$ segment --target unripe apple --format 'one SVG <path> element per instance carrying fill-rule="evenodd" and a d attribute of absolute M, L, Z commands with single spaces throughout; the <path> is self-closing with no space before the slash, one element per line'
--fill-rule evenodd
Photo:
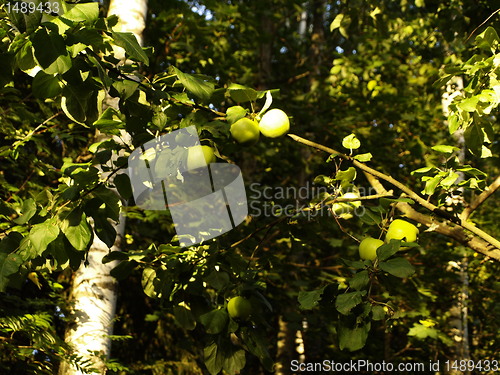
<path fill-rule="evenodd" d="M 191 170 L 206 166 L 207 164 L 215 162 L 216 158 L 212 147 L 205 145 L 196 145 L 188 149 L 187 164 L 187 169 Z"/>
<path fill-rule="evenodd" d="M 365 237 L 367 238 L 363 239 L 359 245 L 359 252 L 360 258 L 364 260 L 368 259 L 374 261 L 377 257 L 377 255 L 376 250 L 385 243 L 382 240 L 371 237 Z"/>
<path fill-rule="evenodd" d="M 290 124 L 289 119 L 285 112 L 280 109 L 272 109 L 264 114 L 262 118 L 259 123 L 259 127 L 260 131 L 264 136 L 274 138 L 279 137 L 287 133 L 290 128 Z"/>
<path fill-rule="evenodd" d="M 227 306 L 228 313 L 231 318 L 238 318 L 244 320 L 248 319 L 252 311 L 252 306 L 249 300 L 241 296 L 237 296 L 230 299 Z"/>
<path fill-rule="evenodd" d="M 385 242 L 389 243 L 391 239 L 402 240 L 406 242 L 415 242 L 419 233 L 418 228 L 414 225 L 404 220 L 396 219 L 390 224 L 385 238 Z"/>
<path fill-rule="evenodd" d="M 230 132 L 233 138 L 239 143 L 243 145 L 251 145 L 255 144 L 259 140 L 260 134 L 259 129 L 259 125 L 254 121 L 248 118 L 242 118 L 237 121 L 230 126 Z"/>

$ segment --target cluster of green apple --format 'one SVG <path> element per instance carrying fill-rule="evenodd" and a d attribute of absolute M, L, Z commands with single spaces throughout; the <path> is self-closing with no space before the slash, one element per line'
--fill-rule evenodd
<path fill-rule="evenodd" d="M 259 139 L 261 133 L 267 137 L 274 138 L 279 137 L 287 133 L 290 128 L 290 124 L 289 119 L 285 112 L 280 109 L 272 109 L 264 114 L 259 122 L 246 117 L 240 119 L 233 123 L 230 128 L 231 134 L 236 141 L 243 145 L 251 145 L 256 143 Z M 190 170 L 196 169 L 205 165 L 216 161 L 214 150 L 211 146 L 205 145 L 197 145 L 188 149 L 187 168 Z"/>
<path fill-rule="evenodd" d="M 419 233 L 418 227 L 404 220 L 396 219 L 390 224 L 385 237 L 385 241 L 371 237 L 367 237 L 360 242 L 359 247 L 359 252 L 360 258 L 364 260 L 368 259 L 374 261 L 377 257 L 377 249 L 385 243 L 389 243 L 391 239 L 402 240 L 408 242 L 415 242 Z"/>
<path fill-rule="evenodd" d="M 239 143 L 243 145 L 252 145 L 258 142 L 261 133 L 267 137 L 274 138 L 279 137 L 285 134 L 289 131 L 290 127 L 289 119 L 285 112 L 280 109 L 272 109 L 265 113 L 259 122 L 246 117 L 240 119 L 231 125 L 230 130 L 232 137 Z"/>

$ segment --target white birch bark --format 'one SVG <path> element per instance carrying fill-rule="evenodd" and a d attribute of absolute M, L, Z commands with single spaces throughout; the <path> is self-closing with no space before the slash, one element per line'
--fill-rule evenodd
<path fill-rule="evenodd" d="M 116 266 L 116 262 L 102 264 L 102 258 L 111 251 L 98 237 L 94 235 L 94 240 L 89 251 L 87 265 L 82 264 L 75 274 L 72 282 L 71 299 L 73 304 L 72 315 L 74 322 L 68 329 L 66 333 L 66 341 L 72 345 L 75 354 L 91 361 L 96 374 L 106 374 L 105 364 L 102 358 L 109 358 L 111 347 L 111 341 L 109 337 L 112 333 L 116 306 L 117 296 L 116 292 L 117 286 L 116 280 L 110 275 L 110 271 Z M 142 46 L 142 33 L 144 29 L 147 9 L 147 0 L 135 0 L 119 1 L 111 0 L 108 15 L 115 14 L 121 19 L 117 31 L 133 32 Z M 112 250 L 120 250 L 121 239 L 124 237 L 125 217 L 120 214 L 120 221 L 114 225 L 117 235 L 117 239 Z M 62 363 L 59 371 L 59 375 L 81 375 L 86 373 L 68 363 Z M 115 53 L 118 58 L 124 59 L 124 52 L 117 49 Z M 117 107 L 117 101 L 108 101 L 107 106 Z M 121 141 L 129 138 L 126 133 L 116 140 Z M 100 356 L 95 356 L 92 352 L 97 352 Z"/>
<path fill-rule="evenodd" d="M 468 314 L 469 284 L 468 269 L 468 260 L 466 255 L 461 261 L 449 263 L 449 269 L 455 271 L 460 275 L 461 289 L 456 297 L 456 304 L 449 310 L 453 319 L 451 322 L 453 339 L 456 343 L 455 350 L 456 359 L 466 361 L 470 360 L 469 339 Z M 449 114 L 449 106 L 455 97 L 463 93 L 464 85 L 462 77 L 455 77 L 446 85 L 446 91 L 442 96 L 442 101 L 443 113 L 446 118 Z M 459 130 L 454 135 L 456 142 L 456 146 L 460 148 L 458 155 L 459 162 L 463 164 L 465 160 L 465 143 L 463 130 Z M 457 189 L 460 193 L 454 196 L 447 197 L 446 203 L 450 205 L 464 203 L 463 198 L 463 189 Z M 452 370 L 448 374 L 470 374 L 469 371 L 462 372 Z M 464 176 L 463 172 L 456 172 L 459 176 L 457 182 L 464 180 Z"/>

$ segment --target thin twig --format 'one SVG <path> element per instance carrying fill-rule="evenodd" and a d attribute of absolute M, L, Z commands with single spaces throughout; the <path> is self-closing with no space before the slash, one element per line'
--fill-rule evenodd
<path fill-rule="evenodd" d="M 500 187 L 500 176 L 498 176 L 493 183 L 486 188 L 483 192 L 472 201 L 469 207 L 465 208 L 460 217 L 463 221 L 467 220 L 472 213 L 474 211 L 487 199 L 497 191 Z"/>
<path fill-rule="evenodd" d="M 478 29 L 482 26 L 491 18 L 497 13 L 500 12 L 500 8 L 494 12 L 484 21 L 472 31 L 468 38 L 465 41 L 466 44 L 467 42 Z"/>

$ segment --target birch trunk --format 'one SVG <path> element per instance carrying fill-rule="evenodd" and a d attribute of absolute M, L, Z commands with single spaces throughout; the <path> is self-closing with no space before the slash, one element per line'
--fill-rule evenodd
<path fill-rule="evenodd" d="M 68 327 L 65 340 L 71 345 L 76 355 L 90 362 L 95 374 L 106 374 L 105 360 L 109 357 L 111 349 L 111 341 L 110 336 L 113 330 L 113 322 L 115 314 L 117 297 L 117 282 L 109 273 L 118 264 L 114 262 L 103 264 L 101 259 L 111 250 L 95 235 L 88 254 L 88 262 L 80 267 L 75 274 L 72 283 L 70 297 L 73 304 L 72 309 L 72 324 Z M 133 32 L 141 45 L 147 9 L 147 0 L 130 0 L 125 3 L 119 1 L 111 0 L 108 15 L 115 14 L 120 18 L 119 31 Z M 112 250 L 120 250 L 121 239 L 123 238 L 125 225 L 125 217 L 121 214 L 119 222 L 114 224 L 117 234 L 117 238 Z M 61 363 L 59 375 L 80 375 L 86 373 L 70 363 Z M 123 50 L 116 49 L 115 54 L 117 58 L 124 60 Z M 116 100 L 109 100 L 105 105 L 117 108 L 118 104 Z M 121 140 L 128 139 L 127 134 L 122 134 Z"/>
<path fill-rule="evenodd" d="M 468 270 L 468 257 L 464 255 L 462 260 L 457 262 L 450 262 L 449 267 L 460 275 L 461 287 L 456 296 L 456 303 L 450 310 L 452 318 L 451 323 L 452 327 L 451 331 L 455 342 L 455 359 L 467 361 L 470 360 L 469 339 L 468 314 L 469 285 Z M 442 100 L 443 114 L 447 117 L 449 113 L 449 106 L 457 95 L 460 95 L 464 88 L 463 80 L 461 77 L 457 77 L 449 82 L 443 95 Z M 458 155 L 459 162 L 463 164 L 465 160 L 465 143 L 463 130 L 459 130 L 454 135 L 456 142 L 456 146 L 460 148 Z M 451 205 L 463 203 L 463 189 L 457 189 L 458 194 L 451 196 L 447 198 L 447 204 Z M 467 369 L 465 372 L 451 370 L 449 375 L 462 374 L 471 374 Z M 457 183 L 463 180 L 464 176 L 463 172 L 457 172 L 458 176 Z"/>

